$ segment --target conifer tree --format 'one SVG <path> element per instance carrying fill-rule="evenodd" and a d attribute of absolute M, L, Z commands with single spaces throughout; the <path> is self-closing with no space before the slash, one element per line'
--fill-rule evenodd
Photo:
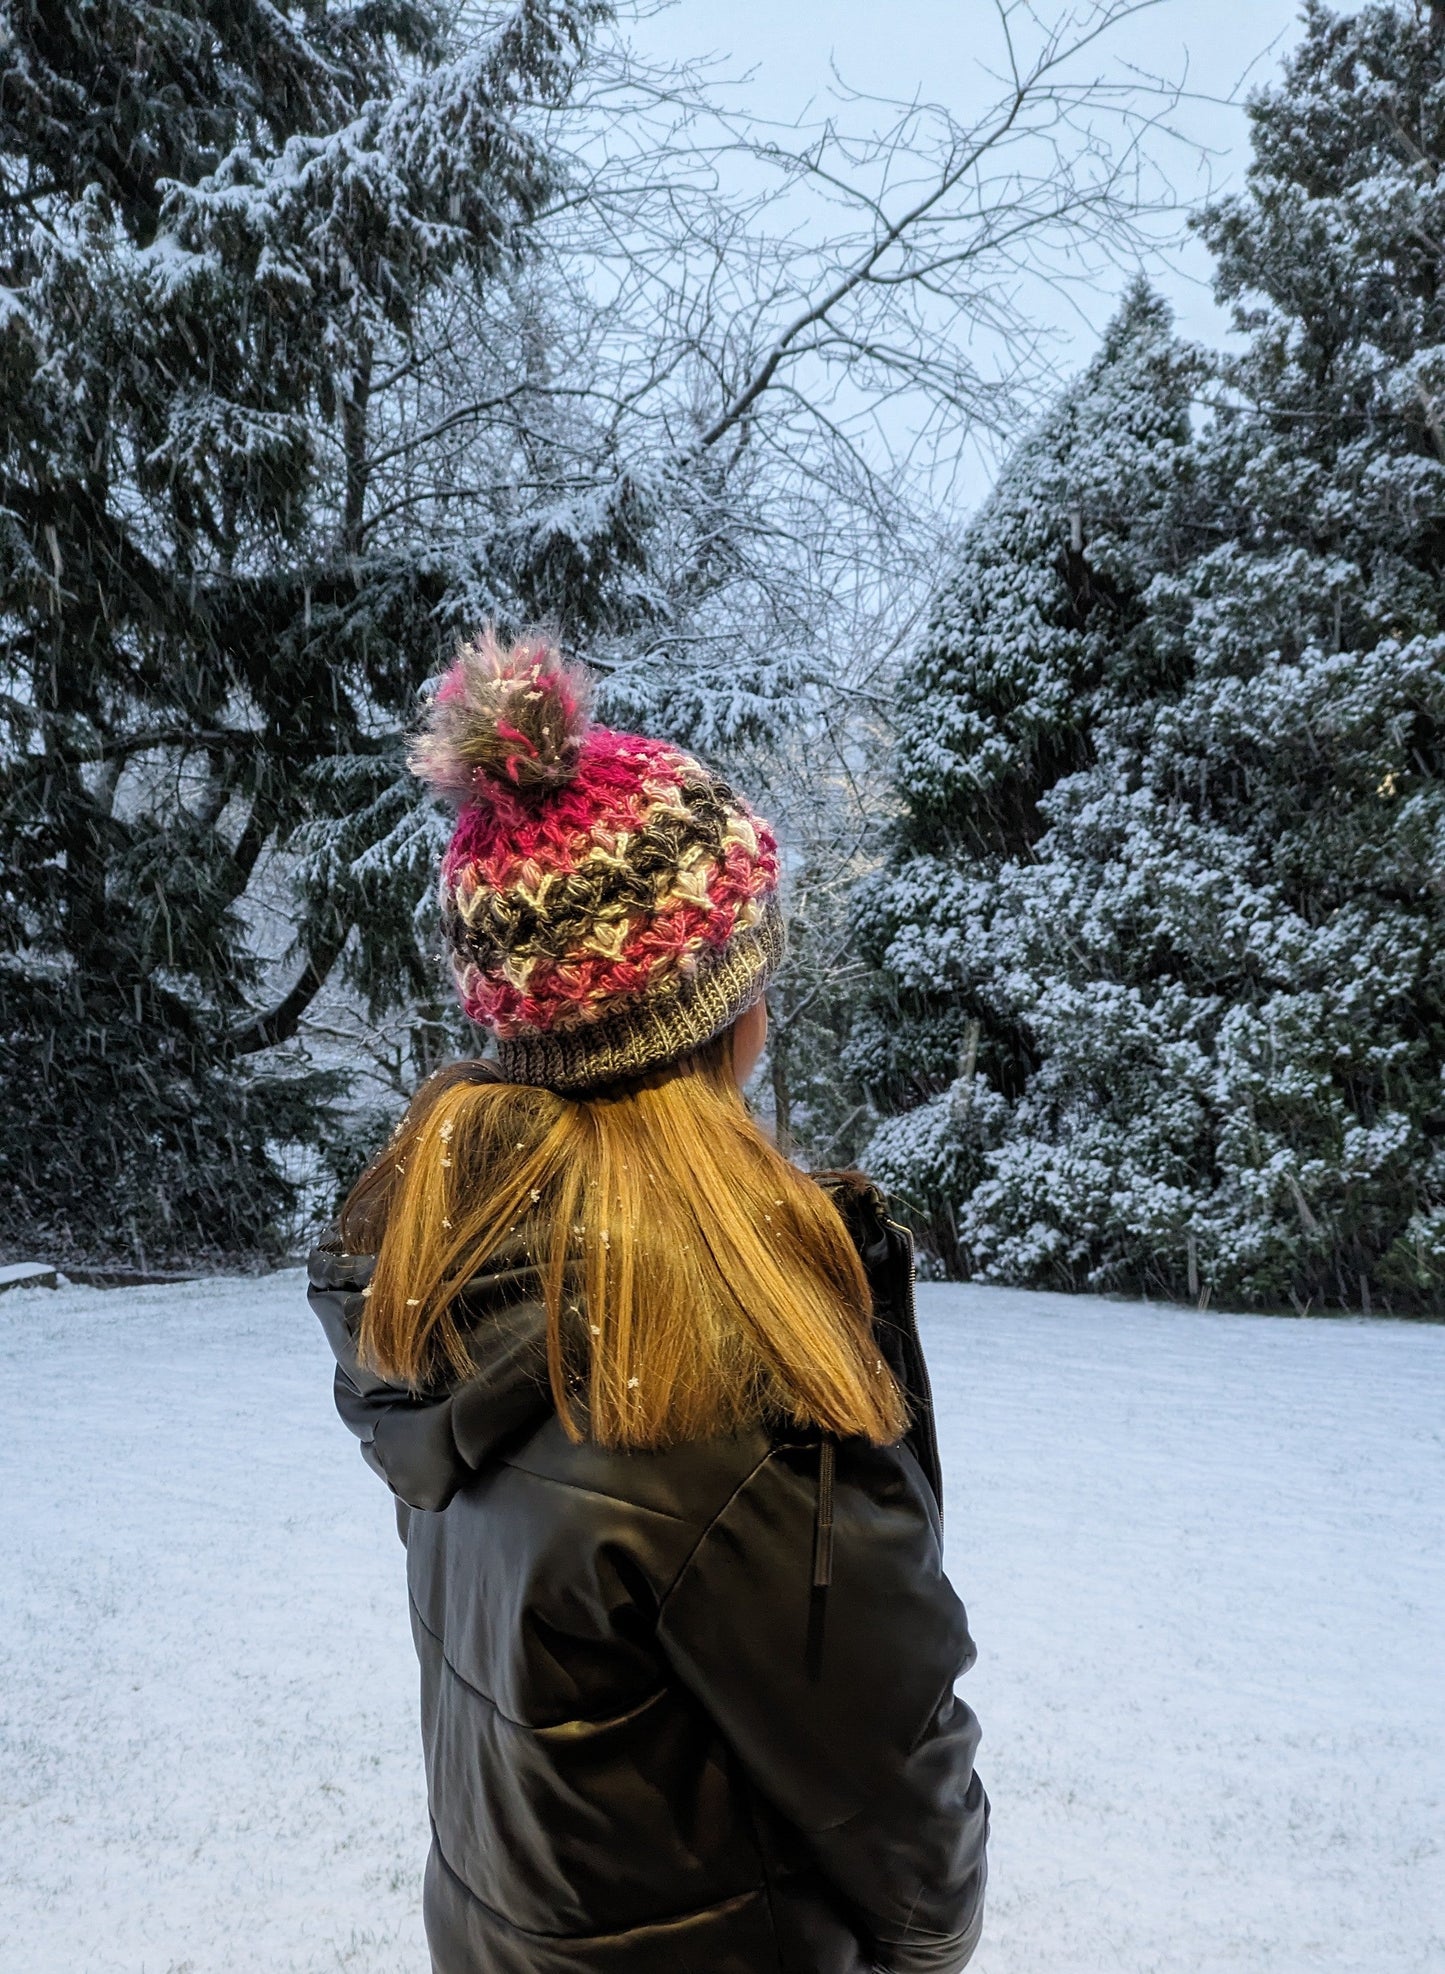
<path fill-rule="evenodd" d="M 902 804 L 890 866 L 859 889 L 863 950 L 878 969 L 849 1039 L 848 1060 L 881 1109 L 896 1116 L 874 1137 L 868 1160 L 920 1215 L 932 1245 L 951 1269 L 967 1264 L 958 1247 L 958 1204 L 982 1175 L 984 1148 L 1039 1066 L 1039 1046 L 1014 992 L 1011 921 L 1003 898 L 1011 873 L 1030 866 L 1046 833 L 1049 793 L 1094 762 L 1100 725 L 1121 700 L 1147 699 L 1159 680 L 1144 598 L 1154 576 L 1184 552 L 1184 452 L 1197 363 L 1175 339 L 1164 304 L 1138 283 L 1127 297 L 1093 361 L 1016 452 L 964 541 L 958 566 L 938 595 L 922 647 L 902 683 L 895 771 Z"/>
<path fill-rule="evenodd" d="M 1440 259 L 1445 230 L 1445 24 L 1439 9 L 1375 2 L 1350 15 L 1313 3 L 1281 81 L 1251 104 L 1252 160 L 1245 188 L 1201 219 L 1246 348 L 1217 365 L 1213 414 L 1182 460 L 1187 557 L 1160 560 L 1143 599 L 1151 688 L 1095 703 L 1092 758 L 1057 776 L 1039 803 L 1045 826 L 1026 857 L 1008 856 L 968 898 L 969 863 L 947 857 L 959 947 L 1027 1038 L 1035 1058 L 1014 1089 L 984 1060 L 983 1121 L 964 1164 L 958 1130 L 934 1129 L 959 1173 L 948 1185 L 962 1264 L 1003 1279 L 1125 1287 L 1297 1308 L 1438 1308 L 1445 1289 L 1445 755 L 1445 302 Z M 929 1142 L 924 1116 L 887 1125 L 880 1149 Z M 909 950 L 893 936 L 890 967 Z"/>
<path fill-rule="evenodd" d="M 595 11 L 589 0 L 522 0 L 452 44 L 449 11 L 424 0 L 279 9 L 245 0 L 39 4 L 10 5 L 0 67 L 0 699 L 7 735 L 0 780 L 4 968 L 0 968 L 0 1067 L 8 1126 L 0 1152 L 4 1239 L 134 1255 L 262 1247 L 288 1192 L 272 1150 L 314 1122 L 317 1079 L 254 1071 L 252 1057 L 285 1041 L 357 922 L 356 898 L 314 885 L 285 992 L 258 1009 L 258 967 L 242 911 L 257 863 L 343 785 L 348 811 L 385 798 L 385 757 L 459 615 L 496 601 L 493 543 L 447 558 L 425 536 L 376 528 L 369 496 L 376 422 L 430 298 L 448 283 L 479 295 L 517 263 L 558 176 L 535 111 L 563 95 Z"/>

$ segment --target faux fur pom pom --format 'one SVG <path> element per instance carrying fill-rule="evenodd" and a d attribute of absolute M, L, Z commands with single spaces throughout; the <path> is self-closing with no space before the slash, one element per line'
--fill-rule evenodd
<path fill-rule="evenodd" d="M 566 661 L 553 643 L 538 634 L 525 636 L 509 647 L 489 627 L 464 645 L 443 680 L 409 752 L 409 767 L 439 794 L 461 805 L 486 798 L 489 782 L 519 795 L 540 797 L 566 784 L 575 772 L 588 722 L 591 688 L 584 672 Z"/>

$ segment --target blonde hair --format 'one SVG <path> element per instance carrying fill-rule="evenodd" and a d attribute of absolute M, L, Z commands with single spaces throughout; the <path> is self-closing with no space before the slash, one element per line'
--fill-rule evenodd
<path fill-rule="evenodd" d="M 349 1249 L 378 1254 L 359 1335 L 362 1359 L 381 1375 L 416 1389 L 473 1368 L 457 1302 L 471 1276 L 509 1244 L 520 1245 L 540 1269 L 546 1311 L 549 1377 L 556 1409 L 569 1435 L 623 1447 L 651 1447 L 726 1434 L 768 1418 L 881 1444 L 896 1441 L 907 1425 L 903 1397 L 874 1344 L 868 1281 L 837 1209 L 826 1193 L 778 1152 L 749 1114 L 733 1078 L 730 1031 L 693 1057 L 645 1079 L 578 1097 L 504 1082 L 488 1063 L 455 1064 L 422 1087 L 394 1139 L 357 1183 L 342 1212 L 340 1232 Z"/>

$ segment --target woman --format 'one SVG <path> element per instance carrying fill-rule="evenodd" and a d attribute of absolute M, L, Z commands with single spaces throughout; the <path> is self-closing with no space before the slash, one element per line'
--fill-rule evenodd
<path fill-rule="evenodd" d="M 764 989 L 782 951 L 776 842 L 725 783 L 673 747 L 587 725 L 585 681 L 542 639 L 505 650 L 489 635 L 464 650 L 433 704 L 412 765 L 461 810 L 442 868 L 442 915 L 465 1012 L 497 1038 L 497 1063 L 461 1063 L 431 1079 L 345 1206 L 335 1247 L 312 1258 L 311 1297 L 338 1358 L 338 1409 L 398 1498 L 418 1656 L 432 1840 L 423 1901 L 437 1974 L 862 1974 L 951 1974 L 969 1961 L 981 1923 L 987 1805 L 972 1766 L 978 1728 L 952 1687 L 974 1657 L 963 1611 L 941 1570 L 937 1458 L 912 1312 L 908 1240 L 862 1182 L 824 1189 L 785 1160 L 751 1121 L 740 1091 L 765 1041 Z"/>

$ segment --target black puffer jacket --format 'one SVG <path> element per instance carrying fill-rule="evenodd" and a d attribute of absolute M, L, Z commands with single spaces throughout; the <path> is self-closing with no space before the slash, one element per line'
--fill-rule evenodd
<path fill-rule="evenodd" d="M 751 1434 L 652 1453 L 621 1453 L 567 1440 L 549 1400 L 538 1284 L 526 1266 L 492 1268 L 467 1290 L 476 1376 L 450 1394 L 417 1400 L 360 1369 L 352 1342 L 370 1261 L 324 1251 L 312 1258 L 310 1297 L 337 1355 L 336 1403 L 369 1460 L 397 1493 L 422 1681 L 422 1727 L 433 1837 L 423 1901 L 434 1969 L 448 1974 L 954 1974 L 970 1958 L 981 1924 L 987 1805 L 973 1766 L 977 1724 L 952 1687 L 974 1656 L 963 1609 L 941 1571 L 937 1457 L 912 1312 L 910 1253 L 875 1195 L 851 1194 L 847 1206 L 876 1294 L 880 1343 L 911 1392 L 917 1421 L 905 1445 L 887 1450 Z"/>

